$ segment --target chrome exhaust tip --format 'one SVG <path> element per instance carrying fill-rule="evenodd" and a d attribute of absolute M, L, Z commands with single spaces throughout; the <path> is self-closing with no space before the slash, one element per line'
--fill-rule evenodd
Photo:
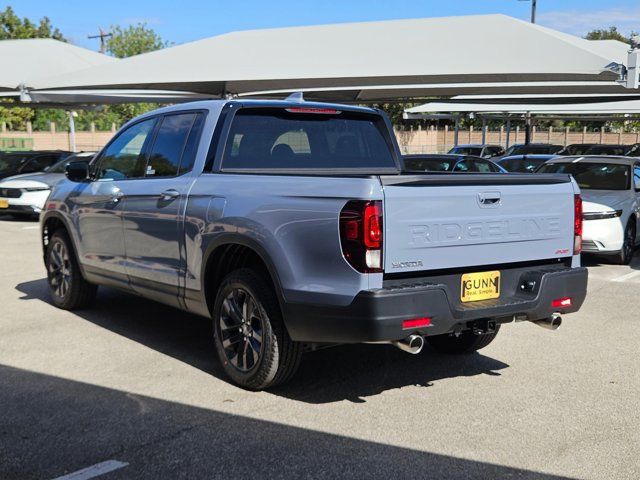
<path fill-rule="evenodd" d="M 562 323 L 562 319 L 560 313 L 555 313 L 551 315 L 551 317 L 531 322 L 543 328 L 551 330 L 556 330 L 560 327 Z"/>
<path fill-rule="evenodd" d="M 401 350 L 408 353 L 413 354 L 417 354 L 421 352 L 424 346 L 424 339 L 421 335 L 413 334 L 406 338 L 398 341 L 390 342 L 395 346 Z"/>

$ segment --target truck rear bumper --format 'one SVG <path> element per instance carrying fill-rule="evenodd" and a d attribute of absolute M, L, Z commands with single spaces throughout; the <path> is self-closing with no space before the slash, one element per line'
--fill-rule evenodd
<path fill-rule="evenodd" d="M 285 304 L 285 320 L 289 333 L 293 340 L 304 342 L 351 343 L 398 340 L 416 332 L 425 336 L 444 334 L 460 328 L 470 328 L 470 322 L 481 319 L 495 319 L 499 323 L 507 323 L 515 319 L 532 321 L 550 317 L 555 312 L 566 314 L 579 310 L 586 296 L 588 273 L 586 268 L 540 267 L 503 270 L 502 298 L 462 304 L 459 300 L 460 274 L 387 281 L 382 289 L 360 292 L 349 306 L 343 307 L 301 304 Z M 402 329 L 403 321 L 427 317 L 431 320 L 429 327 Z M 552 307 L 552 301 L 570 297 L 572 305 L 563 307 Z M 527 289 L 520 288 L 527 283 Z"/>

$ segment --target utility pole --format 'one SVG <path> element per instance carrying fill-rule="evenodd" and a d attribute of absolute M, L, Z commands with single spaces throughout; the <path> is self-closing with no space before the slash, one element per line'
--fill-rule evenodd
<path fill-rule="evenodd" d="M 525 117 L 525 144 L 527 145 L 531 143 L 532 119 L 530 112 L 526 112 Z M 534 24 L 536 23 L 536 16 L 537 0 L 531 0 L 531 23 Z"/>
<path fill-rule="evenodd" d="M 99 27 L 99 31 L 100 33 L 96 35 L 88 36 L 88 39 L 92 39 L 99 38 L 100 40 L 100 53 L 104 54 L 106 50 L 106 38 L 112 37 L 113 33 L 105 33 L 101 27 Z"/>
<path fill-rule="evenodd" d="M 536 22 L 536 6 L 537 0 L 531 0 L 531 23 L 535 24 Z"/>

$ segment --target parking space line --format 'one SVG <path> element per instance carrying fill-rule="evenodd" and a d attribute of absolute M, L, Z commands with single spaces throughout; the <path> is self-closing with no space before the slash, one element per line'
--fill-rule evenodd
<path fill-rule="evenodd" d="M 22 228 L 24 230 L 28 230 L 39 229 L 39 226 L 27 226 Z"/>
<path fill-rule="evenodd" d="M 640 276 L 640 271 L 634 271 L 624 275 L 614 278 L 610 281 L 615 282 L 624 282 L 628 280 L 637 276 Z"/>
<path fill-rule="evenodd" d="M 128 463 L 115 460 L 108 460 L 63 476 L 57 477 L 52 480 L 86 480 L 105 474 L 118 469 L 128 466 Z"/>

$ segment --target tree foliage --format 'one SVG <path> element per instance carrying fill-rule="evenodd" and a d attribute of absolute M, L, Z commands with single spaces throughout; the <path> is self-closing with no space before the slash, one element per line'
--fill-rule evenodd
<path fill-rule="evenodd" d="M 629 44 L 630 42 L 630 37 L 635 34 L 633 32 L 627 36 L 618 31 L 617 27 L 612 26 L 607 29 L 595 29 L 590 31 L 586 34 L 584 38 L 588 40 L 617 40 L 621 42 Z"/>
<path fill-rule="evenodd" d="M 136 25 L 130 25 L 126 27 L 116 26 L 111 26 L 110 33 L 113 35 L 106 41 L 106 49 L 109 54 L 118 58 L 124 58 L 164 48 L 169 45 L 153 30 L 149 28 L 143 22 Z"/>
<path fill-rule="evenodd" d="M 0 40 L 13 39 L 46 38 L 52 38 L 63 41 L 66 41 L 61 32 L 57 28 L 53 28 L 48 17 L 44 17 L 36 24 L 26 18 L 22 18 L 18 17 L 10 6 L 7 6 L 4 11 L 0 11 Z"/>

